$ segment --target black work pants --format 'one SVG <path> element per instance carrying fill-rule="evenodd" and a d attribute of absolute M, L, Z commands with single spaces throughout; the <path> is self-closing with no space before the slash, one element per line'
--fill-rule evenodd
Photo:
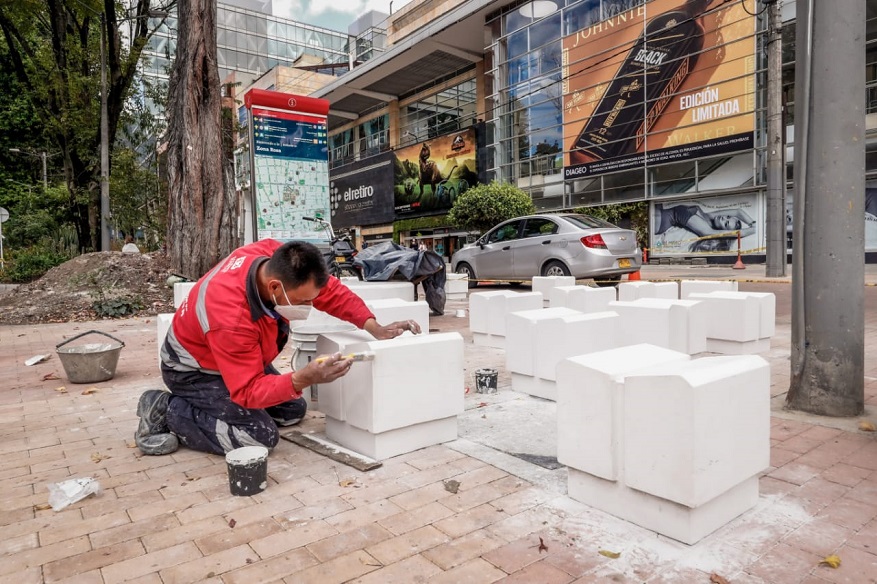
<path fill-rule="evenodd" d="M 247 446 L 264 446 L 271 449 L 279 442 L 279 435 L 276 420 L 286 422 L 302 419 L 307 409 L 307 403 L 303 397 L 265 409 L 247 409 L 231 401 L 229 392 L 221 376 L 194 372 L 180 372 L 162 366 L 163 380 L 171 392 L 167 414 L 167 423 L 171 431 L 177 435 L 181 444 L 196 450 L 216 454 L 224 454 L 236 448 Z"/>

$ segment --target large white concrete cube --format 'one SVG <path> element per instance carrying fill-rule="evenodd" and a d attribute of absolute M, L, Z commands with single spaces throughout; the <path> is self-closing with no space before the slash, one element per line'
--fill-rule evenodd
<path fill-rule="evenodd" d="M 473 340 L 475 344 L 505 349 L 506 323 L 507 316 L 511 313 L 520 311 L 541 309 L 543 305 L 542 294 L 534 292 L 514 292 L 506 290 L 500 291 L 482 292 L 470 294 L 470 329 L 473 334 Z"/>
<path fill-rule="evenodd" d="M 770 371 L 768 363 L 759 356 L 713 356 L 681 363 L 663 364 L 626 376 L 624 391 L 624 436 L 625 484 L 629 487 L 693 508 L 704 504 L 760 473 L 769 466 L 770 433 Z"/>
<path fill-rule="evenodd" d="M 180 307 L 184 300 L 186 300 L 191 290 L 195 286 L 196 282 L 178 282 L 174 284 L 174 308 L 176 309 Z"/>
<path fill-rule="evenodd" d="M 375 316 L 378 323 L 385 325 L 394 322 L 408 320 L 412 320 L 418 323 L 423 334 L 428 334 L 429 330 L 429 316 L 430 310 L 427 301 L 407 301 L 394 298 L 390 299 L 369 300 L 365 303 Z"/>
<path fill-rule="evenodd" d="M 410 336 L 350 345 L 350 350 L 369 350 L 375 353 L 374 361 L 355 363 L 343 381 L 343 419 L 327 414 L 327 436 L 347 448 L 374 458 L 381 459 L 456 438 L 456 416 L 464 411 L 463 339 L 458 333 L 442 333 L 425 336 Z"/>
<path fill-rule="evenodd" d="M 718 353 L 733 354 L 749 354 L 767 351 L 770 347 L 770 339 L 775 331 L 775 296 L 770 293 L 736 292 L 715 291 L 708 293 L 693 293 L 688 298 L 702 302 L 709 311 L 707 333 L 707 350 Z"/>
<path fill-rule="evenodd" d="M 567 307 L 585 313 L 601 312 L 609 310 L 609 303 L 617 300 L 617 291 L 615 287 L 605 287 L 595 288 L 588 286 L 560 286 L 550 289 L 550 307 Z"/>
<path fill-rule="evenodd" d="M 445 285 L 446 300 L 465 300 L 467 296 L 469 282 L 468 277 L 464 274 L 459 274 L 448 271 Z"/>
<path fill-rule="evenodd" d="M 347 375 L 339 378 L 332 382 L 319 384 L 316 392 L 313 386 L 306 388 L 303 393 L 310 408 L 319 410 L 328 416 L 342 421 L 346 419 L 344 404 L 345 391 L 346 385 L 351 377 Z M 360 330 L 322 334 L 317 337 L 314 356 L 331 355 L 336 353 L 347 354 L 370 349 L 368 343 L 375 340 L 370 333 Z M 351 368 L 359 368 L 363 363 L 354 363 Z"/>
<path fill-rule="evenodd" d="M 680 299 L 687 299 L 692 294 L 697 294 L 708 293 L 716 291 L 735 292 L 738 290 L 738 283 L 734 281 L 708 280 L 682 280 L 680 283 Z"/>
<path fill-rule="evenodd" d="M 157 346 L 159 366 L 161 362 L 161 350 L 166 338 L 167 334 L 170 329 L 174 315 L 174 313 L 163 313 L 157 315 L 156 324 L 157 322 Z"/>
<path fill-rule="evenodd" d="M 410 282 L 388 281 L 356 281 L 354 282 L 345 283 L 350 290 L 365 301 L 374 300 L 396 298 L 403 300 L 410 301 L 415 300 L 415 291 L 414 284 Z"/>
<path fill-rule="evenodd" d="M 652 345 L 640 344 L 571 357 L 562 361 L 556 366 L 557 394 L 558 461 L 568 466 L 608 480 L 617 480 L 621 478 L 622 469 L 623 387 L 625 375 L 661 363 L 683 363 L 691 358 L 686 354 Z"/>
<path fill-rule="evenodd" d="M 533 376 L 535 374 L 539 348 L 536 342 L 536 328 L 538 323 L 548 320 L 559 320 L 566 316 L 582 314 L 572 309 L 560 307 L 515 312 L 508 315 L 506 333 L 506 361 L 509 372 Z"/>
<path fill-rule="evenodd" d="M 543 301 L 546 306 L 549 305 L 551 289 L 561 286 L 575 286 L 575 278 L 572 276 L 536 276 L 532 278 L 532 291 L 541 293 L 543 296 Z"/>
<path fill-rule="evenodd" d="M 679 299 L 679 287 L 676 281 L 671 281 L 669 282 L 653 282 L 654 287 L 653 290 L 654 298 L 658 298 L 671 300 L 675 300 Z"/>
<path fill-rule="evenodd" d="M 690 354 L 696 354 L 707 350 L 706 333 L 708 312 L 701 302 L 689 300 L 672 300 L 652 298 L 643 298 L 638 300 L 629 302 L 617 301 L 610 304 L 609 308 L 619 314 L 621 318 L 622 344 L 632 344 L 647 343 Z"/>
<path fill-rule="evenodd" d="M 647 281 L 632 281 L 634 282 L 623 281 L 618 284 L 617 289 L 619 301 L 630 302 L 642 298 L 655 298 L 655 284 Z"/>

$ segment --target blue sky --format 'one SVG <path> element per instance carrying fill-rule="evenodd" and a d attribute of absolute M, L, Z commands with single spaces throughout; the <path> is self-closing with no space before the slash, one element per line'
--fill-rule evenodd
<path fill-rule="evenodd" d="M 386 13 L 390 12 L 390 0 L 273 0 L 273 13 L 277 16 L 288 18 L 309 24 L 346 32 L 348 27 L 357 17 L 370 10 L 375 10 Z M 392 0 L 393 12 L 412 1 L 417 0 Z"/>

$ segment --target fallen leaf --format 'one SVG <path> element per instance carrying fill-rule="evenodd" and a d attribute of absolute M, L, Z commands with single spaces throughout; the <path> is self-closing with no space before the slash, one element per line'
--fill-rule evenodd
<path fill-rule="evenodd" d="M 127 448 L 136 448 L 137 446 L 135 442 L 127 442 L 126 445 Z"/>
<path fill-rule="evenodd" d="M 606 550 L 599 550 L 599 554 L 605 557 L 612 559 L 616 559 L 620 557 L 621 553 L 614 552 Z"/>
<path fill-rule="evenodd" d="M 480 402 L 477 407 L 479 408 L 484 407 L 490 405 L 486 402 Z"/>
<path fill-rule="evenodd" d="M 455 480 L 448 480 L 443 482 L 445 490 L 453 494 L 457 494 L 460 486 L 460 482 Z"/>
<path fill-rule="evenodd" d="M 247 563 L 245 564 L 250 564 L 254 563 L 254 560 L 251 558 L 246 558 L 245 562 Z"/>
<path fill-rule="evenodd" d="M 340 481 L 339 482 L 339 486 L 344 487 L 354 486 L 356 483 L 356 479 L 345 479 Z"/>
<path fill-rule="evenodd" d="M 91 455 L 91 458 L 93 462 L 98 463 L 105 459 L 112 458 L 108 455 L 106 455 L 99 453 L 96 452 Z"/>
<path fill-rule="evenodd" d="M 232 518 L 232 519 L 229 520 L 228 524 L 230 528 L 234 528 L 236 524 L 236 520 Z"/>
<path fill-rule="evenodd" d="M 835 555 L 831 555 L 824 558 L 820 563 L 820 565 L 825 565 L 835 569 L 841 566 L 841 560 L 839 556 Z"/>
<path fill-rule="evenodd" d="M 55 388 L 55 391 L 61 393 L 67 393 L 67 390 L 65 386 L 60 386 Z"/>
<path fill-rule="evenodd" d="M 720 575 L 715 573 L 711 573 L 710 578 L 710 584 L 730 584 L 728 580 Z"/>
<path fill-rule="evenodd" d="M 42 504 L 37 504 L 33 506 L 34 511 L 39 511 L 51 509 L 51 505 L 47 504 L 48 503 L 44 503 Z"/>
<path fill-rule="evenodd" d="M 53 380 L 58 380 L 61 378 L 58 376 L 53 372 L 52 373 L 48 373 L 43 375 L 42 377 L 42 381 Z"/>
<path fill-rule="evenodd" d="M 542 537 L 539 537 L 538 553 L 539 552 L 540 553 L 543 551 L 547 552 L 549 548 L 545 544 Z"/>
<path fill-rule="evenodd" d="M 82 395 L 89 395 L 97 392 L 100 390 L 96 387 L 92 386 L 82 391 Z"/>
<path fill-rule="evenodd" d="M 874 424 L 869 421 L 863 420 L 858 423 L 858 430 L 866 432 L 875 432 L 877 429 Z"/>

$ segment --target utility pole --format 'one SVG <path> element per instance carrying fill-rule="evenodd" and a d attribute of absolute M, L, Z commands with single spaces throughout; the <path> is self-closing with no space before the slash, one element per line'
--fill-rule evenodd
<path fill-rule="evenodd" d="M 100 15 L 101 37 L 100 49 L 101 67 L 101 91 L 100 148 L 100 211 L 101 251 L 110 251 L 110 238 L 108 221 L 110 212 L 109 187 L 109 135 L 108 112 L 106 48 L 106 17 L 102 11 Z"/>
<path fill-rule="evenodd" d="M 813 0 L 796 0 L 795 174 L 792 299 L 791 383 L 786 402 L 788 408 L 829 416 L 857 416 L 864 410 L 864 240 L 865 156 L 865 2 L 825 2 Z"/>
<path fill-rule="evenodd" d="M 785 129 L 783 125 L 782 105 L 782 26 L 779 0 L 762 0 L 768 15 L 768 25 L 766 45 L 767 71 L 767 169 L 766 244 L 766 277 L 785 277 L 787 260 L 785 206 L 785 150 L 783 136 Z"/>

